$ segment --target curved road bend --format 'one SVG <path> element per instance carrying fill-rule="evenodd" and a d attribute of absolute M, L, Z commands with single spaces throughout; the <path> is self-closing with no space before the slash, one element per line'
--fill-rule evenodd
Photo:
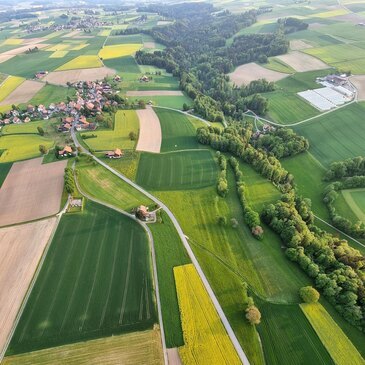
<path fill-rule="evenodd" d="M 162 317 L 162 312 L 161 307 L 159 287 L 157 271 L 156 257 L 155 253 L 155 249 L 153 236 L 147 224 L 141 221 L 135 217 L 135 215 L 129 213 L 115 206 L 102 201 L 95 198 L 84 192 L 81 188 L 79 184 L 76 175 L 74 178 L 78 191 L 89 200 L 93 201 L 101 205 L 105 206 L 122 214 L 135 221 L 142 226 L 142 228 L 147 232 L 149 242 L 151 246 L 151 252 L 153 269 L 154 281 L 156 292 L 156 298 L 160 325 L 162 346 L 163 350 L 164 362 L 165 365 L 168 365 L 168 361 L 166 345 L 164 329 Z M 75 163 L 73 163 L 73 170 L 75 167 Z"/>
<path fill-rule="evenodd" d="M 200 277 L 208 293 L 219 316 L 234 346 L 241 361 L 245 365 L 250 365 L 249 361 L 240 344 L 233 330 L 208 281 L 187 240 L 185 235 L 182 230 L 182 229 L 174 215 L 166 205 L 161 201 L 138 185 L 120 173 L 115 170 L 85 149 L 79 142 L 75 134 L 74 128 L 71 128 L 71 135 L 76 147 L 78 147 L 85 153 L 91 156 L 98 163 L 118 177 L 152 200 L 154 202 L 164 209 L 173 223 L 188 254 Z"/>

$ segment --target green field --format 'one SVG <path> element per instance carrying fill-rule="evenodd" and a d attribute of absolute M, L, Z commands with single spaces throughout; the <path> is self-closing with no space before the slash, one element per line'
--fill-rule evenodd
<path fill-rule="evenodd" d="M 258 305 L 262 315 L 261 323 L 258 327 L 264 350 L 266 362 L 271 365 L 294 364 L 334 364 L 330 356 L 314 330 L 302 312 L 298 305 L 278 305 L 262 302 Z"/>
<path fill-rule="evenodd" d="M 64 101 L 64 103 L 67 99 L 69 97 L 73 98 L 75 95 L 75 89 L 61 86 L 46 84 L 29 102 L 29 104 L 36 105 L 42 104 L 48 106 L 52 103 L 56 103 Z"/>
<path fill-rule="evenodd" d="M 49 123 L 50 125 L 49 121 L 43 121 L 33 121 L 28 123 L 16 124 L 10 124 L 3 127 L 1 131 L 3 135 L 20 134 L 39 134 L 37 128 L 38 127 L 42 127 L 44 130 Z"/>
<path fill-rule="evenodd" d="M 301 304 L 300 306 L 303 312 L 311 324 L 332 358 L 337 365 L 345 365 L 350 364 L 357 365 L 364 364 L 364 360 L 353 344 L 349 340 L 336 323 L 321 304 L 316 303 L 314 304 Z"/>
<path fill-rule="evenodd" d="M 80 134 L 86 136 L 92 134 L 97 136 L 97 138 L 90 138 L 83 140 L 87 145 L 94 150 L 104 151 L 105 150 L 112 150 L 116 148 L 125 149 L 134 149 L 136 144 L 136 140 L 130 140 L 129 135 L 130 132 L 135 132 L 138 136 L 139 128 L 139 122 L 137 114 L 134 110 L 125 110 L 123 111 L 119 111 L 115 114 L 114 129 L 112 130 L 104 130 L 82 133 Z"/>
<path fill-rule="evenodd" d="M 103 61 L 104 65 L 110 68 L 114 69 L 119 73 L 140 73 L 140 71 L 139 67 L 134 58 L 134 57 L 130 56 L 127 56 L 123 57 L 106 60 Z"/>
<path fill-rule="evenodd" d="M 190 149 L 198 149 L 200 146 L 195 137 L 197 127 L 204 126 L 204 124 L 196 119 L 194 119 L 194 123 L 184 114 L 174 111 L 165 109 L 155 108 L 155 111 L 159 118 L 161 126 L 162 136 L 161 152 L 165 152 L 172 151 Z"/>
<path fill-rule="evenodd" d="M 8 173 L 10 170 L 12 166 L 12 163 L 0 163 L 0 189 L 2 185 L 6 178 Z"/>
<path fill-rule="evenodd" d="M 332 162 L 346 159 L 347 158 L 363 155 L 364 151 L 365 130 L 363 127 L 363 120 L 365 109 L 365 103 L 356 103 L 318 118 L 308 123 L 303 124 L 294 128 L 297 132 L 309 139 L 310 145 L 309 151 L 324 165 L 328 165 Z"/>
<path fill-rule="evenodd" d="M 280 91 L 274 91 L 274 92 L 265 94 L 269 101 L 269 106 L 268 117 L 277 123 L 286 124 L 294 123 L 302 120 L 310 118 L 319 114 L 319 111 L 313 107 L 308 103 L 302 99 L 297 95 L 293 93 Z"/>
<path fill-rule="evenodd" d="M 43 266 L 10 344 L 8 354 L 19 353 L 88 339 L 137 330 L 151 328 L 156 320 L 156 312 L 154 303 L 148 239 L 145 232 L 138 223 L 110 209 L 88 201 L 83 213 L 74 213 L 63 216 L 59 225 Z"/>
<path fill-rule="evenodd" d="M 200 188 L 212 185 L 216 182 L 218 173 L 217 166 L 213 159 L 210 151 L 205 150 L 195 151 L 174 152 L 162 154 L 154 154 L 142 153 L 139 164 L 136 180 L 138 184 L 149 190 L 176 190 Z"/>
<path fill-rule="evenodd" d="M 88 161 L 84 156 L 76 166 L 78 173 L 78 181 L 82 189 L 82 191 L 92 196 L 126 211 L 130 211 L 134 208 L 142 204 L 147 206 L 152 203 L 149 199 L 106 169 L 100 165 Z"/>
<path fill-rule="evenodd" d="M 365 223 L 365 189 L 351 189 L 349 190 L 343 190 L 341 195 L 345 198 L 344 199 L 348 205 L 355 216 L 356 219 L 353 220 L 354 223 L 357 219 Z"/>
<path fill-rule="evenodd" d="M 105 64 L 112 68 L 114 64 L 118 62 L 122 59 L 126 60 L 122 63 L 127 63 L 127 68 L 132 67 L 131 72 L 126 74 L 127 70 L 123 70 L 123 64 L 121 65 L 122 79 L 122 83 L 120 84 L 123 90 L 127 91 L 138 90 L 179 90 L 179 84 L 178 79 L 169 74 L 163 73 L 159 75 L 154 74 L 154 72 L 158 72 L 162 70 L 156 69 L 148 74 L 145 70 L 145 67 L 136 65 L 134 61 L 134 66 L 132 63 L 133 57 L 131 60 L 130 56 L 126 56 L 130 58 L 123 57 L 105 61 Z M 140 82 L 139 78 L 146 74 L 153 79 L 148 82 Z M 137 71 L 136 66 L 139 67 Z"/>
<path fill-rule="evenodd" d="M 166 343 L 167 347 L 170 348 L 181 346 L 184 344 L 180 319 L 180 316 L 175 283 L 173 271 L 173 267 L 191 263 L 174 226 L 166 213 L 162 211 L 162 223 L 148 225 L 153 235 L 156 254 L 157 269 L 159 282 L 160 296 Z"/>
<path fill-rule="evenodd" d="M 284 73 L 294 73 L 295 71 L 294 69 L 279 59 L 274 57 L 270 57 L 268 60 L 268 63 L 264 64 L 260 64 L 264 67 L 271 70 Z"/>
<path fill-rule="evenodd" d="M 144 100 L 146 103 L 150 101 L 152 101 L 153 105 L 167 107 L 182 110 L 184 104 L 191 106 L 193 103 L 192 99 L 185 95 L 181 95 L 183 96 L 151 96 L 145 97 L 147 96 L 139 97 L 131 97 L 129 98 L 129 102 L 135 101 L 133 102 L 137 103 L 140 100 Z"/>
<path fill-rule="evenodd" d="M 47 138 L 36 135 L 10 135 L 8 136 L 0 136 L 0 162 L 8 162 L 27 159 L 40 156 L 39 145 L 44 145 L 49 149 L 54 143 L 53 141 Z"/>
<path fill-rule="evenodd" d="M 109 46 L 123 44 L 141 44 L 142 42 L 142 35 L 140 34 L 133 34 L 131 35 L 125 35 L 109 36 L 106 42 L 106 45 Z"/>

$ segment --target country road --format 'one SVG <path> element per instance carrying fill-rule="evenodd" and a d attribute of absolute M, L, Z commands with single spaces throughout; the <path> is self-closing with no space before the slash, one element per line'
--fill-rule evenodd
<path fill-rule="evenodd" d="M 181 227 L 176 218 L 169 208 L 164 203 L 122 174 L 118 172 L 97 157 L 93 155 L 80 144 L 77 138 L 73 127 L 71 130 L 71 135 L 76 147 L 80 148 L 84 153 L 91 156 L 95 161 L 121 179 L 142 193 L 164 209 L 173 223 L 188 254 L 200 277 L 208 293 L 219 316 L 235 348 L 240 359 L 244 365 L 250 365 L 249 361 L 240 344 L 233 330 L 208 281 L 200 265 L 193 252 Z"/>

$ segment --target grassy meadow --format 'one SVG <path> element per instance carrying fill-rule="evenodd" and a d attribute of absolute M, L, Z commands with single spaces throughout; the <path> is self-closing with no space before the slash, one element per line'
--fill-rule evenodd
<path fill-rule="evenodd" d="M 36 105 L 42 104 L 48 107 L 52 103 L 57 103 L 62 101 L 66 101 L 68 97 L 73 98 L 75 95 L 75 89 L 56 85 L 46 84 L 41 90 L 37 92 L 29 102 L 29 104 Z"/>
<path fill-rule="evenodd" d="M 110 209 L 88 201 L 83 212 L 67 214 L 63 216 L 53 239 L 51 246 L 11 342 L 8 354 L 20 353 L 74 342 L 82 340 L 137 330 L 152 328 L 157 318 L 153 294 L 153 283 L 151 275 L 149 248 L 147 235 L 140 225 L 129 218 Z M 53 278 L 58 278 L 56 283 Z"/>
<path fill-rule="evenodd" d="M 0 188 L 5 180 L 12 166 L 12 163 L 0 163 Z"/>

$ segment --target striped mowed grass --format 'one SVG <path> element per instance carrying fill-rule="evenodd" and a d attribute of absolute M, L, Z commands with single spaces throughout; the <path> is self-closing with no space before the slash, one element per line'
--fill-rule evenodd
<path fill-rule="evenodd" d="M 110 209 L 88 201 L 84 212 L 68 214 L 62 218 L 44 263 L 8 349 L 8 355 L 22 353 L 105 336 L 151 328 L 157 320 L 153 294 L 153 288 L 148 241 L 146 233 L 138 223 Z"/>
<path fill-rule="evenodd" d="M 202 188 L 213 185 L 217 179 L 218 169 L 209 150 L 185 150 L 187 151 L 173 152 L 160 154 L 144 153 L 141 154 L 136 180 L 138 184 L 150 190 L 178 190 Z"/>

